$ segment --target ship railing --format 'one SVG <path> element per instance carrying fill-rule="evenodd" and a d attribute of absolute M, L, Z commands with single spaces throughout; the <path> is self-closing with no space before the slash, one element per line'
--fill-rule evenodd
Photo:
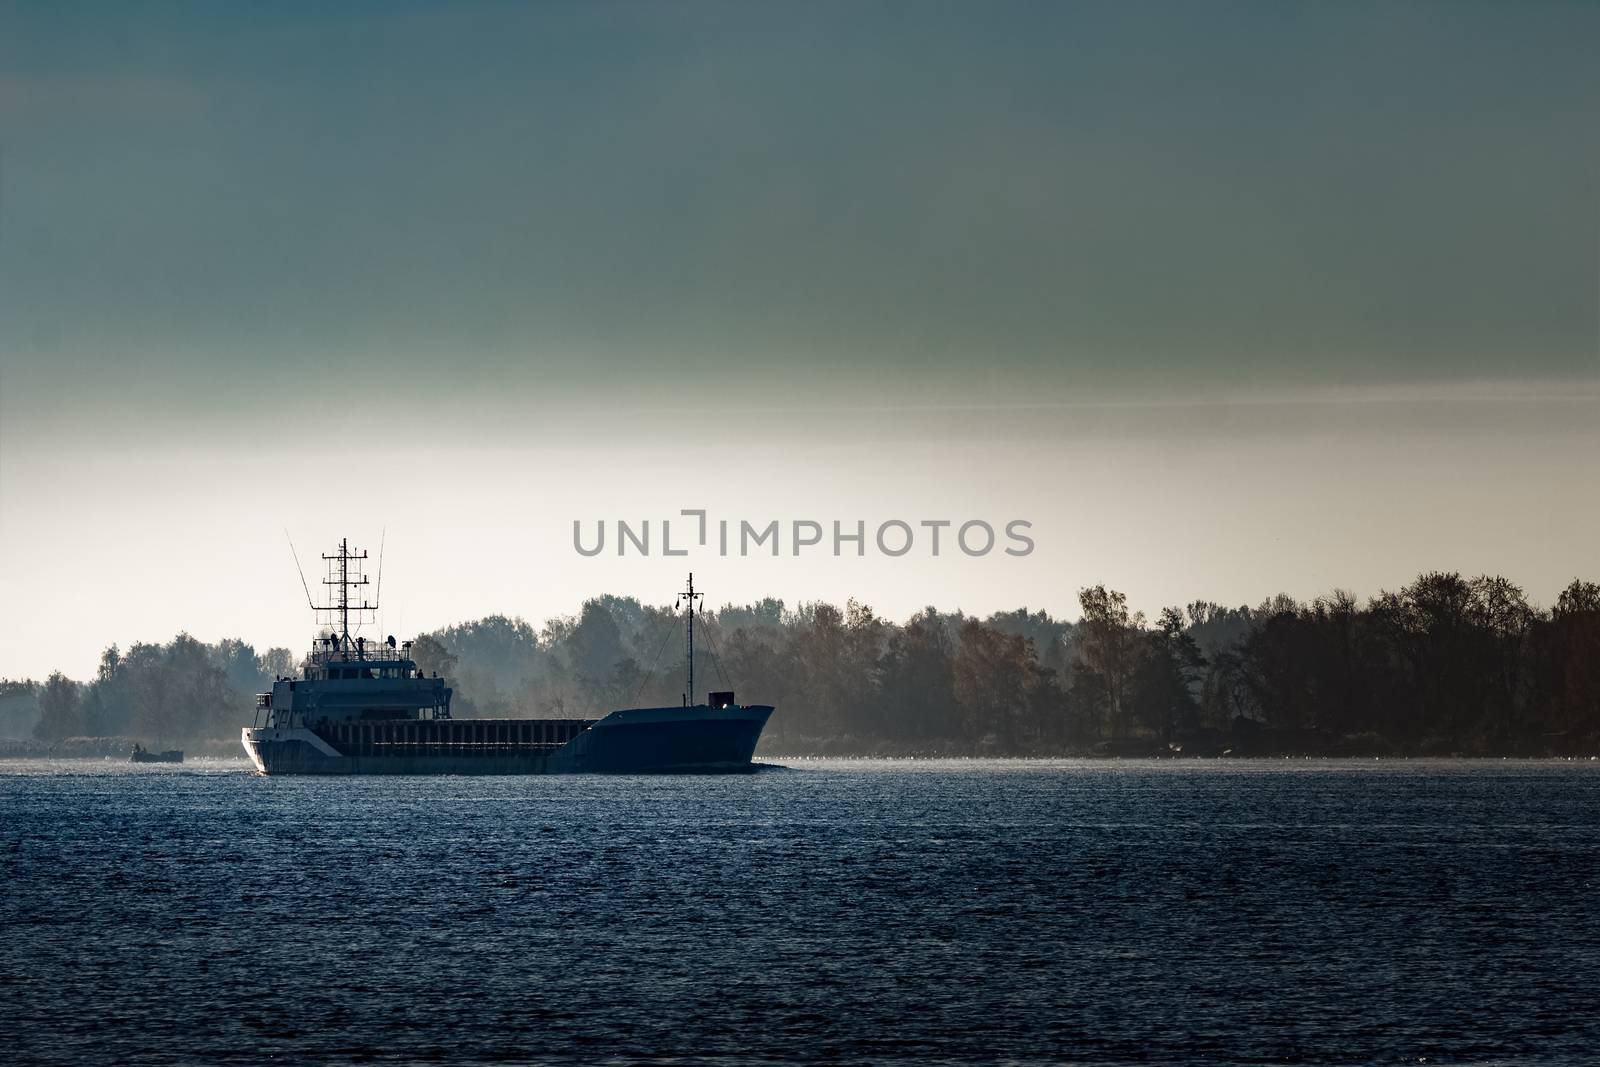
<path fill-rule="evenodd" d="M 317 661 L 335 660 L 398 661 L 409 661 L 410 641 L 394 647 L 388 646 L 386 642 L 370 641 L 359 643 L 353 641 L 347 644 L 318 640 L 313 645 L 308 653 L 308 658 Z"/>
<path fill-rule="evenodd" d="M 565 747 L 567 741 L 527 742 L 523 743 L 505 742 L 459 742 L 416 740 L 374 740 L 371 746 L 376 749 L 437 749 L 451 752 L 468 751 L 489 751 L 524 752 L 532 750 L 555 750 Z"/>
<path fill-rule="evenodd" d="M 363 654 L 353 648 L 348 650 L 313 649 L 307 654 L 305 662 L 320 664 L 360 663 L 371 664 L 414 664 L 406 655 L 385 648 L 380 655 L 377 650 L 369 649 Z"/>

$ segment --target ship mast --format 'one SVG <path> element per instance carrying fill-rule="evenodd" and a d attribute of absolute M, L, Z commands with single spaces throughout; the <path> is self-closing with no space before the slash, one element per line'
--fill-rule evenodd
<path fill-rule="evenodd" d="M 364 587 L 371 583 L 363 572 L 362 564 L 368 557 L 367 550 L 353 551 L 349 548 L 347 539 L 341 539 L 337 554 L 323 554 L 322 558 L 328 563 L 328 577 L 324 579 L 323 585 L 337 588 L 336 600 L 323 610 L 337 612 L 339 619 L 339 649 L 346 653 L 353 644 L 349 629 L 349 615 L 353 606 L 359 612 L 374 610 L 378 607 L 363 600 L 353 605 L 350 598 L 351 587 Z M 353 563 L 356 577 L 350 577 Z"/>
<path fill-rule="evenodd" d="M 693 585 L 693 575 L 690 571 L 686 591 L 679 594 L 676 606 L 686 605 L 686 648 L 687 670 L 687 687 L 684 697 L 684 706 L 688 706 L 688 701 L 694 694 L 694 619 L 697 598 L 703 598 L 703 594 L 696 592 Z"/>

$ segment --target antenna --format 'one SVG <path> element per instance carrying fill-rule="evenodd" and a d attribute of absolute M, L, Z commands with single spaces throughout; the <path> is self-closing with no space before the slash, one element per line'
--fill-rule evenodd
<path fill-rule="evenodd" d="M 378 565 L 378 573 L 375 591 L 375 598 L 374 609 L 381 601 L 381 590 L 383 567 L 384 548 L 386 540 L 386 526 L 381 530 L 380 537 L 380 551 Z"/>
<path fill-rule="evenodd" d="M 693 584 L 693 575 L 690 571 L 686 591 L 678 595 L 675 607 L 687 605 L 686 615 L 687 631 L 687 690 L 684 697 L 684 706 L 689 706 L 688 701 L 694 694 L 694 621 L 697 598 L 703 598 L 703 593 L 696 593 Z"/>
<path fill-rule="evenodd" d="M 317 610 L 310 594 L 308 585 L 304 576 L 302 568 L 288 531 L 286 527 L 284 527 L 285 536 L 288 543 L 308 601 L 308 605 L 313 611 Z"/>

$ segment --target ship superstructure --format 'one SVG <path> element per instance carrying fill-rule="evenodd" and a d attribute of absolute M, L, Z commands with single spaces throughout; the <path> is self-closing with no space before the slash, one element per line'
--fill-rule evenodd
<path fill-rule="evenodd" d="M 688 704 L 693 688 L 693 629 L 698 597 L 691 579 L 678 604 L 685 607 L 689 679 L 683 706 L 618 710 L 600 719 L 452 719 L 450 712 L 451 690 L 440 677 L 425 674 L 411 657 L 411 642 L 397 646 L 393 637 L 375 643 L 350 633 L 351 614 L 360 620 L 379 606 L 365 599 L 367 554 L 341 541 L 337 553 L 326 555 L 328 604 L 312 608 L 327 620 L 297 678 L 282 678 L 257 698 L 255 723 L 242 731 L 242 744 L 253 763 L 263 774 L 501 774 L 579 772 L 631 773 L 749 771 L 753 752 L 773 708 L 766 705 L 737 706 L 732 691 L 710 693 L 706 704 Z"/>

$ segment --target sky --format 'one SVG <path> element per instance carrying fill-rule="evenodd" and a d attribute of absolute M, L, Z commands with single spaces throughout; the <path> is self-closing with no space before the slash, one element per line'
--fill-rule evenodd
<path fill-rule="evenodd" d="M 1104 581 L 1149 613 L 1169 604 L 1396 588 L 1426 568 L 1505 573 L 1546 605 L 1572 577 L 1600 575 L 1600 8 L 1582 3 L 781 4 L 0 4 L 0 603 L 0 676 L 90 673 L 103 646 L 189 633 L 302 648 L 312 629 L 287 542 L 308 560 L 342 536 L 385 553 L 383 631 L 408 634 L 496 611 L 542 621 L 605 591 L 666 603 L 691 564 L 712 601 L 859 599 L 896 618 L 929 604 L 981 613 L 1024 606 L 1074 617 L 1079 587 Z M 572 525 L 676 519 L 683 508 L 750 523 L 944 521 L 1030 522 L 1032 553 L 754 556 L 579 556 Z"/>

